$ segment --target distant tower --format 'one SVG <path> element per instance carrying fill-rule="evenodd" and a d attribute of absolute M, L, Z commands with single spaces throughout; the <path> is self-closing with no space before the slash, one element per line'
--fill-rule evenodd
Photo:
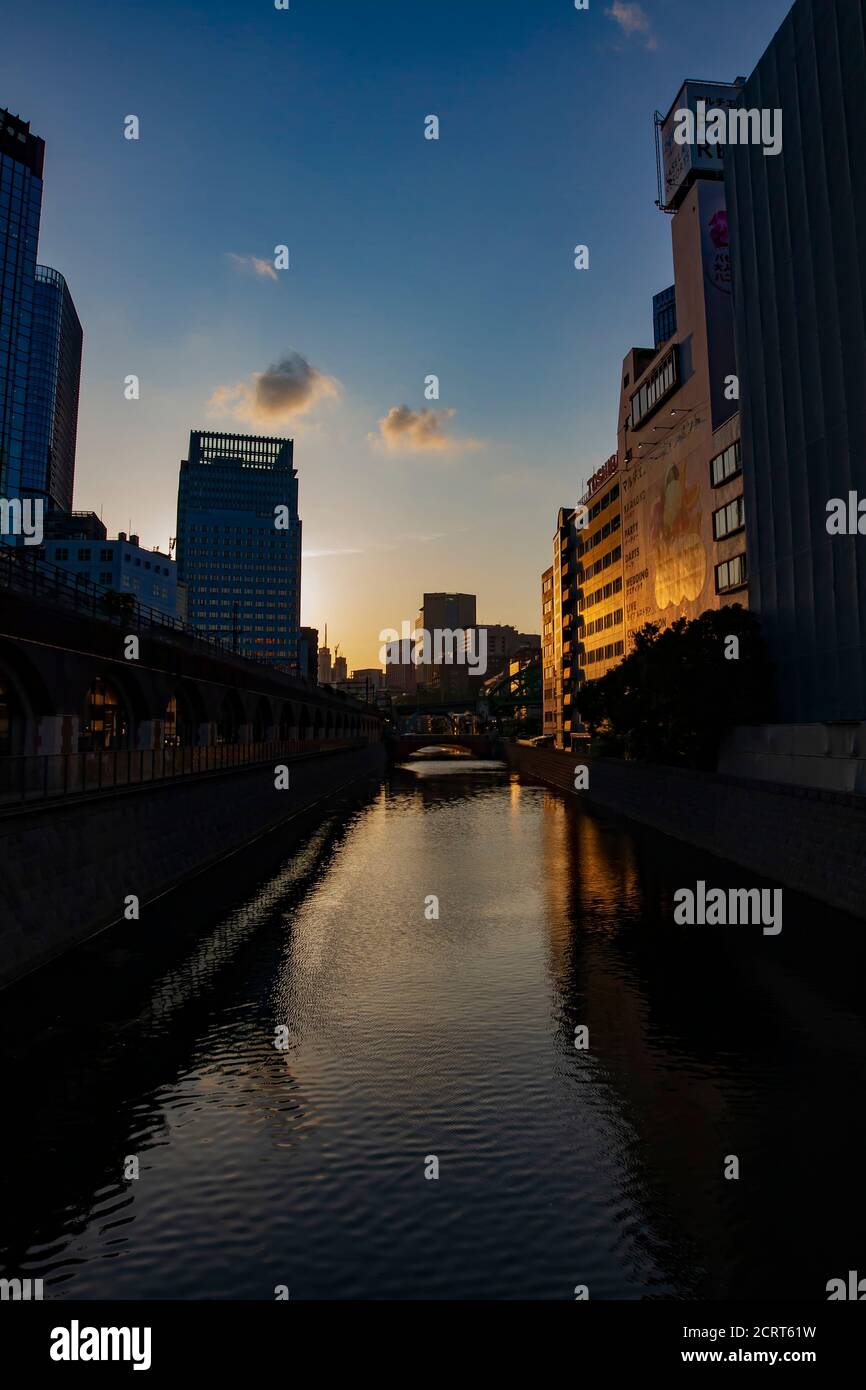
<path fill-rule="evenodd" d="M 331 665 L 331 655 L 330 650 L 327 644 L 327 624 L 325 624 L 324 645 L 318 649 L 318 683 L 323 685 L 331 683 L 332 676 Z"/>

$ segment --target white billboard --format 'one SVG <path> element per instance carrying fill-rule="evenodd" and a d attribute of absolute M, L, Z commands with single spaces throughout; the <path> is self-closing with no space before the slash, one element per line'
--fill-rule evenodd
<path fill-rule="evenodd" d="M 662 184 L 661 195 L 663 208 L 667 209 L 677 205 L 696 174 L 717 172 L 720 176 L 723 171 L 724 146 L 697 139 L 688 143 L 678 143 L 674 133 L 683 123 L 677 118 L 682 111 L 689 110 L 694 118 L 692 124 L 695 131 L 699 128 L 697 102 L 704 101 L 707 108 L 726 109 L 737 105 L 742 88 L 736 85 L 686 81 L 660 128 Z"/>

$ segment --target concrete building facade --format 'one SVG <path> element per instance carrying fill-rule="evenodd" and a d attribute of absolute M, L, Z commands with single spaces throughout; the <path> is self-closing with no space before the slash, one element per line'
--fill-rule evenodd
<path fill-rule="evenodd" d="M 659 125 L 664 153 L 664 179 L 660 202 L 671 215 L 675 313 L 673 332 L 652 348 L 632 348 L 622 363 L 618 425 L 621 494 L 625 648 L 629 648 L 635 631 L 650 621 L 665 626 L 679 617 L 691 618 L 730 602 L 747 603 L 747 566 L 729 237 L 721 149 L 715 145 L 712 159 L 705 159 L 703 145 L 684 158 L 667 135 L 676 111 L 692 106 L 700 97 L 724 107 L 740 99 L 741 80 L 734 84 L 684 84 L 669 114 Z"/>
<path fill-rule="evenodd" d="M 844 720 L 862 726 L 850 756 L 863 756 L 866 722 L 866 517 L 836 534 L 828 531 L 828 504 L 866 498 L 866 116 L 862 95 L 866 70 L 866 8 L 856 0 L 797 0 L 742 90 L 742 105 L 782 111 L 784 148 L 777 158 L 766 158 L 756 145 L 733 146 L 725 163 L 732 236 L 737 353 L 741 385 L 742 440 L 750 604 L 758 615 L 777 670 L 780 715 L 794 725 Z M 832 740 L 818 731 L 803 743 L 803 756 L 831 751 Z"/>

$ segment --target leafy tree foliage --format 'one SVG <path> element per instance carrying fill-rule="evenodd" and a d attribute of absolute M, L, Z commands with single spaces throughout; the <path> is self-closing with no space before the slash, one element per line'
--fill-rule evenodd
<path fill-rule="evenodd" d="M 631 759 L 714 770 L 722 734 L 732 725 L 771 722 L 775 716 L 772 670 L 756 616 L 737 604 L 706 612 L 692 622 L 682 617 L 667 627 L 649 623 L 635 634 L 633 651 L 604 676 L 583 686 L 578 703 L 597 752 Z M 725 656 L 733 650 L 732 638 L 738 638 L 738 656 Z"/>

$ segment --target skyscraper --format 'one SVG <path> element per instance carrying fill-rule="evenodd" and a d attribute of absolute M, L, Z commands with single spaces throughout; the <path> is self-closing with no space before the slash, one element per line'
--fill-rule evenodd
<path fill-rule="evenodd" d="M 43 497 L 51 506 L 70 512 L 72 505 L 83 332 L 65 277 L 49 267 L 36 266 L 25 422 L 21 488 L 23 496 Z"/>
<path fill-rule="evenodd" d="M 37 249 L 43 184 L 44 141 L 30 132 L 30 125 L 0 108 L 0 496 L 11 499 L 21 497 L 25 430 L 25 412 L 32 339 Z"/>
<path fill-rule="evenodd" d="M 178 580 L 188 587 L 188 622 L 215 636 L 244 655 L 281 667 L 297 667 L 300 620 L 301 524 L 298 515 L 298 483 L 293 461 L 293 441 L 279 438 L 192 431 L 188 459 L 181 462 L 178 498 L 177 548 Z"/>
<path fill-rule="evenodd" d="M 465 660 L 465 634 L 476 627 L 476 596 L 471 593 L 424 593 L 422 606 L 416 622 L 416 629 L 429 635 L 429 642 L 424 643 L 422 660 L 417 667 L 417 683 L 431 685 L 444 694 L 453 694 L 468 688 L 468 675 Z"/>
<path fill-rule="evenodd" d="M 780 713 L 790 723 L 866 720 L 866 541 L 861 533 L 833 534 L 828 528 L 828 503 L 866 497 L 866 115 L 862 98 L 866 58 L 863 5 L 853 0 L 797 0 L 742 91 L 741 107 L 782 112 L 783 146 L 779 157 L 766 157 L 760 144 L 733 145 L 725 160 L 731 227 L 737 355 L 740 378 L 750 605 L 758 615 L 777 670 Z M 814 745 L 823 751 L 831 734 L 814 730 Z"/>

